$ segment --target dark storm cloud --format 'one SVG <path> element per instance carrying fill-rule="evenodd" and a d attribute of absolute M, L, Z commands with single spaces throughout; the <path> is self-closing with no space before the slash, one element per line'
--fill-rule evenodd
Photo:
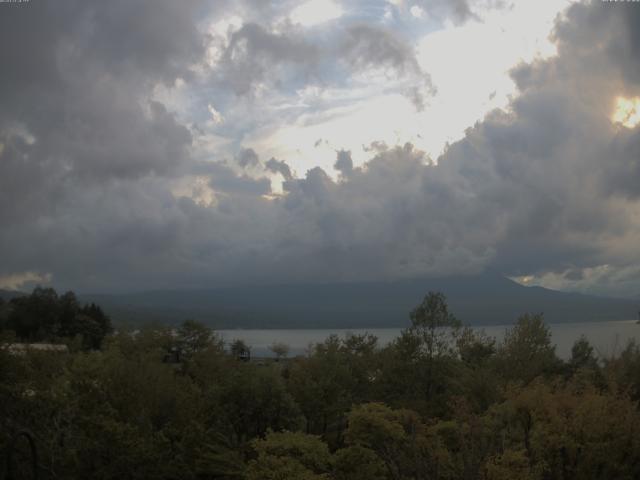
<path fill-rule="evenodd" d="M 189 78 L 203 53 L 194 10 L 182 2 L 119 2 L 76 2 L 40 3 L 33 0 L 24 7 L 0 5 L 0 86 L 0 220 L 0 275 L 24 271 L 51 272 L 57 285 L 89 290 L 218 285 L 235 283 L 371 279 L 478 272 L 489 267 L 511 275 L 561 271 L 568 280 L 583 281 L 592 267 L 608 263 L 612 269 L 635 262 L 639 238 L 640 128 L 626 129 L 609 122 L 616 95 L 639 95 L 637 7 L 597 2 L 573 6 L 554 32 L 560 56 L 517 67 L 512 73 L 520 91 L 506 112 L 495 111 L 466 132 L 436 163 L 413 146 L 389 147 L 377 143 L 367 163 L 355 169 L 348 152 L 338 151 L 335 168 L 342 174 L 337 181 L 317 166 L 297 179 L 284 161 L 272 159 L 262 165 L 257 152 L 246 148 L 235 157 L 196 160 L 192 157 L 193 135 L 176 114 L 149 94 L 155 86 Z M 314 76 L 321 53 L 297 31 L 274 33 L 256 24 L 247 24 L 231 36 L 218 72 L 237 93 L 252 91 L 259 83 L 278 84 L 280 68 L 299 68 L 302 76 Z M 377 27 L 358 27 L 346 36 L 344 54 L 356 70 L 379 67 L 420 76 L 412 50 Z M 212 199 L 202 202 L 176 191 L 176 183 L 194 178 Z M 282 174 L 284 196 L 272 195 L 268 174 Z M 631 273 L 600 275 L 601 282 L 636 277 Z M 18 50 L 12 42 L 16 36 L 25 38 Z"/>
<path fill-rule="evenodd" d="M 246 195 L 259 196 L 271 193 L 271 188 L 270 181 L 265 178 L 260 178 L 256 179 L 245 175 L 239 175 L 229 168 L 221 164 L 213 163 L 209 163 L 210 181 L 210 186 L 216 191 L 234 195 Z"/>
<path fill-rule="evenodd" d="M 618 2 L 620 5 L 592 5 L 588 7 L 580 4 L 571 7 L 571 21 L 558 25 L 556 35 L 561 51 L 580 56 L 593 57 L 596 38 L 602 54 L 601 61 L 611 60 L 621 70 L 626 81 L 637 84 L 640 80 L 640 32 L 637 28 L 640 24 L 640 10 L 631 2 Z"/>
<path fill-rule="evenodd" d="M 243 149 L 239 152 L 237 160 L 239 165 L 243 168 L 257 167 L 260 163 L 259 158 L 257 154 L 254 150 L 250 148 L 245 148 L 247 149 Z"/>
<path fill-rule="evenodd" d="M 338 171 L 344 176 L 348 176 L 352 173 L 353 169 L 353 162 L 350 151 L 341 150 L 337 152 L 336 161 L 333 167 Z"/>
<path fill-rule="evenodd" d="M 559 51 L 558 57 L 515 68 L 513 75 L 522 93 L 512 101 L 510 114 L 494 113 L 469 131 L 465 139 L 451 147 L 442 160 L 444 167 L 468 177 L 479 201 L 492 201 L 491 211 L 504 218 L 504 234 L 496 245 L 497 253 L 493 263 L 499 270 L 511 273 L 540 273 L 556 271 L 583 269 L 605 264 L 622 268 L 635 261 L 630 245 L 637 239 L 639 229 L 637 196 L 640 171 L 638 160 L 640 133 L 638 128 L 629 129 L 612 125 L 610 118 L 617 95 L 634 96 L 640 92 L 639 80 L 631 75 L 640 59 L 630 54 L 640 17 L 633 6 L 594 2 L 575 5 L 568 10 L 566 20 L 557 25 L 555 36 Z"/>
<path fill-rule="evenodd" d="M 291 261 L 291 269 L 311 268 L 324 278 L 371 278 L 412 276 L 427 272 L 431 275 L 479 271 L 490 254 L 491 233 L 487 226 L 473 220 L 481 211 L 479 207 L 454 194 L 447 188 L 440 188 L 440 167 L 425 165 L 425 155 L 410 145 L 402 147 L 382 151 L 367 163 L 366 168 L 353 170 L 348 181 L 335 183 L 320 168 L 310 169 L 305 178 L 285 183 L 288 195 L 282 202 L 288 218 L 286 240 L 287 250 L 295 261 Z M 455 218 L 451 218 L 451 211 L 457 212 Z M 301 271 L 291 271 L 301 277 Z"/>
<path fill-rule="evenodd" d="M 4 218 L 19 209 L 32 216 L 46 213 L 55 207 L 56 199 L 76 182 L 94 182 L 169 173 L 186 158 L 186 150 L 191 142 L 190 134 L 161 103 L 146 100 L 144 93 L 157 82 L 172 82 L 180 76 L 188 76 L 190 62 L 202 55 L 203 45 L 191 18 L 195 3 L 166 1 L 142 2 L 88 2 L 80 1 L 48 2 L 35 0 L 26 4 L 0 4 L 0 63 L 4 66 L 0 79 L 0 141 L 5 145 L 0 180 L 0 215 Z"/>
<path fill-rule="evenodd" d="M 273 173 L 279 173 L 285 180 L 289 180 L 293 179 L 293 175 L 289 166 L 284 160 L 279 160 L 272 158 L 266 162 L 265 166 L 267 170 Z"/>
<path fill-rule="evenodd" d="M 117 76 L 134 69 L 146 76 L 159 77 L 170 82 L 187 71 L 191 62 L 200 57 L 204 50 L 203 39 L 195 27 L 193 16 L 197 2 L 189 0 L 180 3 L 167 0 L 130 2 L 123 0 L 106 2 L 67 0 L 55 4 L 42 0 L 31 0 L 28 5 L 3 5 L 0 17 L 3 60 L 12 67 L 3 73 L 0 85 L 15 88 L 18 84 L 23 87 L 49 85 L 59 86 L 75 73 L 88 74 L 88 70 L 101 68 Z M 74 67 L 82 72 L 73 72 Z"/>

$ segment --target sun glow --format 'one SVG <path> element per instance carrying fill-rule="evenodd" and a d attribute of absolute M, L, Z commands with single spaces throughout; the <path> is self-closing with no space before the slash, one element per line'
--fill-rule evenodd
<path fill-rule="evenodd" d="M 627 98 L 621 97 L 616 98 L 616 105 L 615 110 L 611 118 L 612 122 L 619 124 L 627 128 L 633 128 L 640 124 L 640 97 Z"/>

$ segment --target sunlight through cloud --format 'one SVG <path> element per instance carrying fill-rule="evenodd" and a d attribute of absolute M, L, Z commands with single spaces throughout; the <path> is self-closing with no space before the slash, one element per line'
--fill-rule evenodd
<path fill-rule="evenodd" d="M 312 26 L 341 17 L 343 13 L 343 10 L 340 5 L 330 0 L 311 0 L 295 8 L 290 15 L 291 22 L 306 26 Z"/>
<path fill-rule="evenodd" d="M 611 119 L 613 123 L 619 124 L 627 128 L 635 128 L 640 122 L 640 97 L 627 98 L 621 97 L 616 98 L 616 107 Z"/>

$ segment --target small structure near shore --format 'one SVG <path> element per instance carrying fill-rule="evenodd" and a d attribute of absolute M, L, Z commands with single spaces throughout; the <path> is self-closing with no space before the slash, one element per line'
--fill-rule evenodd
<path fill-rule="evenodd" d="M 238 360 L 247 362 L 251 360 L 251 353 L 250 348 L 243 340 L 237 339 L 231 343 L 231 354 Z"/>
<path fill-rule="evenodd" d="M 171 347 L 163 357 L 163 363 L 172 364 L 180 364 L 182 360 L 182 350 L 178 347 Z"/>

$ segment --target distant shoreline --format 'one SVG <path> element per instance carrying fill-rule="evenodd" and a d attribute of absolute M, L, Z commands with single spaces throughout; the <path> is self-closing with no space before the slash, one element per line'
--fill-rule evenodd
<path fill-rule="evenodd" d="M 332 328 L 314 329 L 310 328 L 278 329 L 219 329 L 215 331 L 227 342 L 237 339 L 245 341 L 252 348 L 252 356 L 259 358 L 270 358 L 274 356 L 269 349 L 270 345 L 276 342 L 285 343 L 290 347 L 290 356 L 305 354 L 310 344 L 322 343 L 330 335 L 364 334 L 368 333 L 377 337 L 381 347 L 396 339 L 403 327 L 375 327 L 373 328 Z M 546 323 L 552 332 L 552 342 L 556 345 L 558 356 L 569 359 L 573 343 L 583 335 L 591 342 L 599 356 L 606 357 L 622 349 L 630 339 L 640 340 L 640 327 L 635 320 L 611 320 L 613 321 L 590 322 Z M 513 325 L 479 325 L 469 326 L 475 330 L 482 331 L 488 336 L 496 338 L 498 342 L 502 340 L 504 333 Z"/>

